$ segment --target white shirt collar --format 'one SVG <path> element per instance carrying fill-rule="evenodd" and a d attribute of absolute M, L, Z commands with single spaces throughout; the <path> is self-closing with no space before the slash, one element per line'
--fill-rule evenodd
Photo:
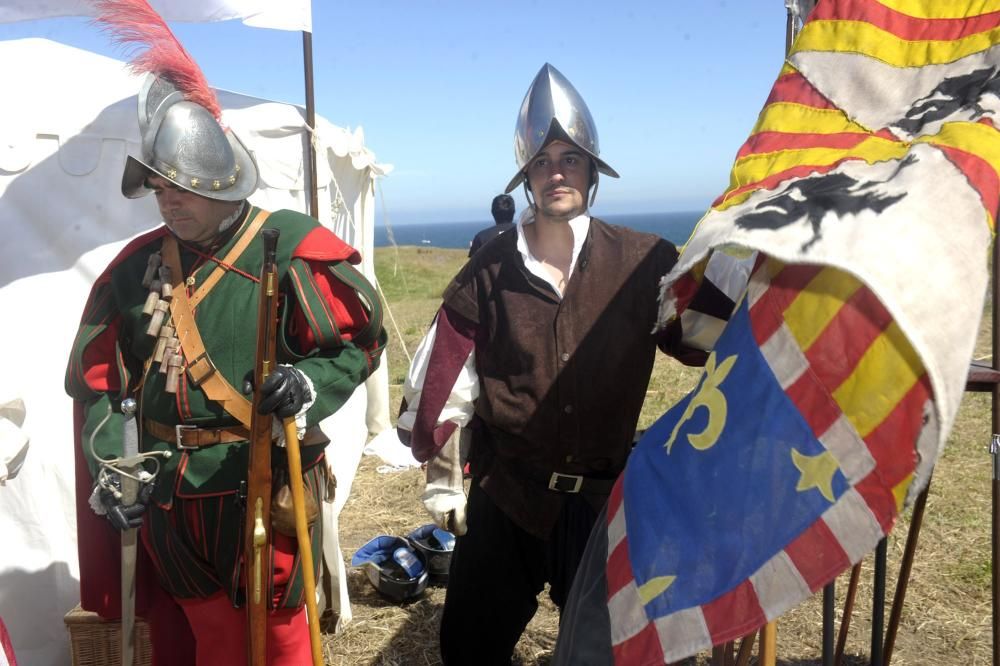
<path fill-rule="evenodd" d="M 526 240 L 523 227 L 534 222 L 534 210 L 529 207 L 523 211 L 517 222 L 517 247 L 526 267 L 532 274 L 550 284 L 561 298 L 563 293 L 539 260 L 532 255 Z M 570 281 L 580 252 L 588 234 L 591 218 L 588 211 L 586 211 L 580 215 L 568 221 L 573 237 L 573 245 L 569 273 L 566 277 L 566 285 Z"/>

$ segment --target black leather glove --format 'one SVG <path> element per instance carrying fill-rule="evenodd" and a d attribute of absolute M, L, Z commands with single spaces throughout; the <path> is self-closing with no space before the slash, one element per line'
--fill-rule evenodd
<path fill-rule="evenodd" d="M 311 399 L 311 394 L 305 379 L 301 372 L 289 366 L 277 366 L 264 381 L 261 387 L 261 399 L 258 405 L 258 413 L 263 414 L 271 413 L 283 419 L 295 416 L 301 409 L 303 405 Z"/>
<path fill-rule="evenodd" d="M 109 490 L 102 488 L 99 493 L 100 501 L 106 511 L 105 516 L 114 528 L 119 531 L 140 527 L 148 504 L 152 496 L 154 488 L 154 482 L 150 481 L 142 484 L 140 488 L 134 503 L 126 505 Z M 120 482 L 115 475 L 113 482 L 120 489 Z"/>

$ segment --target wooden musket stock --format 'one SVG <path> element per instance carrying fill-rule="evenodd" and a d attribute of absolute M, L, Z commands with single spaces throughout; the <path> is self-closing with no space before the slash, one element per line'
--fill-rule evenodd
<path fill-rule="evenodd" d="M 261 233 L 264 249 L 264 258 L 260 276 L 260 296 L 258 305 L 256 351 L 254 365 L 254 389 L 252 413 L 244 543 L 244 569 L 246 573 L 246 589 L 248 620 L 248 654 L 250 666 L 265 666 L 267 625 L 270 604 L 269 593 L 269 553 L 271 538 L 270 532 L 272 415 L 258 415 L 257 407 L 260 401 L 260 386 L 275 366 L 278 302 L 278 279 L 275 255 L 279 231 L 275 229 L 264 229 Z"/>

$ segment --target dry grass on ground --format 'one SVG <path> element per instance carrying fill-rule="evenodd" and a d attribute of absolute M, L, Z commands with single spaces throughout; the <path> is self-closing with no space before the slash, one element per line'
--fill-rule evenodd
<path fill-rule="evenodd" d="M 988 453 L 990 401 L 987 395 L 969 394 L 964 402 L 951 438 L 935 472 L 892 662 L 897 666 L 974 665 L 991 663 L 990 559 L 991 461 Z M 438 664 L 437 625 L 444 597 L 443 588 L 429 588 L 423 598 L 409 604 L 394 604 L 378 596 L 361 572 L 349 571 L 349 584 L 355 620 L 336 634 L 326 633 L 327 662 L 339 666 L 417 666 Z M 377 534 L 404 534 L 427 521 L 418 499 L 423 487 L 420 470 L 384 474 L 375 471 L 381 461 L 364 458 L 341 520 L 341 541 L 348 561 L 356 549 Z M 439 292 L 463 261 L 463 252 L 420 248 L 375 251 L 378 274 L 402 338 L 411 353 L 437 307 Z M 778 623 L 778 664 L 819 665 L 822 645 L 820 595 L 784 616 Z M 692 386 L 696 374 L 662 357 L 656 364 L 641 425 L 646 426 Z M 844 663 L 853 666 L 868 663 L 872 609 L 872 556 L 864 560 Z M 532 666 L 548 664 L 556 636 L 558 613 L 543 595 L 540 609 L 518 647 L 515 663 Z M 889 564 L 886 610 L 887 620 L 909 524 L 908 510 L 888 539 Z M 392 384 L 400 384 L 407 361 L 395 330 L 393 340 L 388 351 Z M 840 625 L 847 574 L 837 580 L 837 621 Z M 689 664 L 708 664 L 708 655 L 701 655 Z M 398 387 L 393 390 L 393 400 L 398 402 Z M 988 335 L 988 320 L 982 334 Z"/>

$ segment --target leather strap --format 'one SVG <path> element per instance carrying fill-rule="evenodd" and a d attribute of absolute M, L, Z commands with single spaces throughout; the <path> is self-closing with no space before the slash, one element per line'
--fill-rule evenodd
<path fill-rule="evenodd" d="M 215 268 L 209 276 L 196 290 L 189 300 L 191 309 L 195 309 L 198 305 L 235 262 L 256 236 L 258 231 L 271 213 L 261 209 L 258 214 L 239 239 L 221 261 L 217 263 Z"/>
<path fill-rule="evenodd" d="M 175 334 L 180 341 L 186 363 L 186 367 L 191 383 L 202 390 L 210 399 L 218 403 L 248 429 L 251 423 L 251 402 L 224 379 L 215 367 L 207 353 L 196 323 L 192 305 L 188 298 L 176 238 L 168 233 L 163 240 L 162 246 L 163 262 L 170 268 L 174 281 L 170 310 L 175 329 Z M 268 211 L 261 211 L 226 257 L 223 262 L 230 266 L 247 247 L 268 215 Z M 202 299 L 218 281 L 224 270 L 219 265 L 198 291 Z"/>
<path fill-rule="evenodd" d="M 207 428 L 203 428 L 187 425 L 171 426 L 146 418 L 143 422 L 145 431 L 156 438 L 169 443 L 180 448 L 199 448 L 223 443 L 246 442 L 250 436 L 249 430 L 241 426 Z"/>

